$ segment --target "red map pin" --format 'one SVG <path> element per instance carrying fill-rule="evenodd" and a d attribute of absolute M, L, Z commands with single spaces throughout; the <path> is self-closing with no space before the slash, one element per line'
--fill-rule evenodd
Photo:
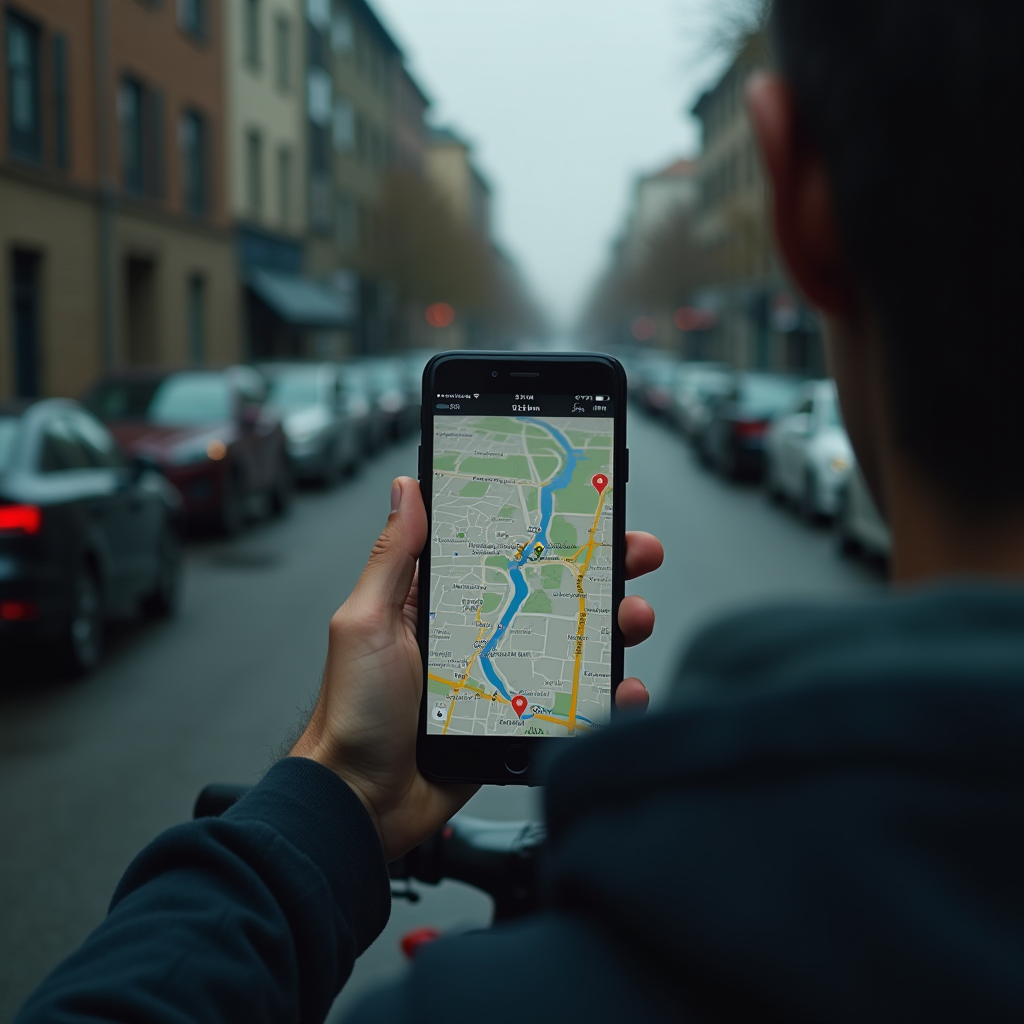
<path fill-rule="evenodd" d="M 603 474 L 597 474 L 592 479 L 592 484 L 600 495 L 604 490 L 608 483 L 608 477 Z"/>
<path fill-rule="evenodd" d="M 529 703 L 527 697 L 521 694 L 511 697 L 511 704 L 518 717 L 521 718 Z"/>

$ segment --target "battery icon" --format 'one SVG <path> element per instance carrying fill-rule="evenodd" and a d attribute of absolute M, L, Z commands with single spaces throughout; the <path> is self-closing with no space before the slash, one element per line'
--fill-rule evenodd
<path fill-rule="evenodd" d="M 604 402 L 609 400 L 611 396 L 605 395 L 595 395 L 593 400 L 600 402 Z"/>

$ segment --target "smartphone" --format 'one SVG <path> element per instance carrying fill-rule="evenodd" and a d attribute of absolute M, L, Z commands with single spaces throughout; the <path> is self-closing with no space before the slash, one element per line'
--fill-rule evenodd
<path fill-rule="evenodd" d="M 616 617 L 624 589 L 625 484 L 629 475 L 625 428 L 626 378 L 619 361 L 602 354 L 447 352 L 434 356 L 424 369 L 419 476 L 430 527 L 419 565 L 418 634 L 425 671 L 416 756 L 422 773 L 435 780 L 537 785 L 548 753 L 607 726 L 613 714 L 615 690 L 623 675 L 623 644 Z"/>

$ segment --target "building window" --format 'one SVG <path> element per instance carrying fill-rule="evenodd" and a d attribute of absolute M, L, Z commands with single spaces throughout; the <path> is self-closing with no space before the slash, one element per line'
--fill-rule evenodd
<path fill-rule="evenodd" d="M 164 102 L 162 92 L 148 88 L 136 79 L 127 76 L 122 79 L 118 92 L 118 109 L 123 187 L 130 194 L 152 198 L 161 198 L 164 191 Z"/>
<path fill-rule="evenodd" d="M 277 87 L 282 92 L 287 92 L 291 86 L 291 66 L 290 55 L 291 42 L 290 21 L 285 15 L 279 15 L 275 22 Z"/>
<path fill-rule="evenodd" d="M 338 98 L 335 104 L 333 120 L 333 141 L 336 151 L 349 154 L 355 147 L 356 139 L 355 112 L 352 104 L 347 98 Z"/>
<path fill-rule="evenodd" d="M 318 67 L 311 67 L 307 76 L 307 111 L 309 118 L 316 126 L 323 127 L 329 125 L 331 120 L 333 103 L 332 99 L 333 87 L 331 76 L 325 69 Z"/>
<path fill-rule="evenodd" d="M 36 26 L 9 12 L 6 19 L 7 41 L 8 103 L 9 146 L 11 154 L 21 159 L 37 162 L 42 158 L 42 140 L 40 107 L 39 60 L 40 33 Z"/>
<path fill-rule="evenodd" d="M 258 217 L 262 215 L 263 201 L 262 146 L 262 138 L 260 132 L 256 130 L 250 130 L 246 137 L 247 202 L 248 210 L 251 216 Z"/>
<path fill-rule="evenodd" d="M 306 7 L 307 17 L 312 26 L 319 32 L 325 31 L 330 27 L 331 21 L 330 0 L 306 0 Z"/>
<path fill-rule="evenodd" d="M 188 351 L 191 364 L 197 366 L 203 365 L 205 361 L 205 347 L 206 285 L 205 278 L 200 274 L 194 274 L 188 278 L 186 299 L 187 305 Z"/>
<path fill-rule="evenodd" d="M 331 46 L 335 53 L 344 54 L 350 54 L 354 48 L 354 31 L 351 15 L 346 11 L 337 8 L 334 13 L 331 24 Z"/>
<path fill-rule="evenodd" d="M 289 226 L 292 214 L 291 209 L 292 178 L 291 163 L 291 152 L 287 146 L 281 146 L 278 151 L 278 208 L 280 224 L 284 229 Z"/>
<path fill-rule="evenodd" d="M 182 115 L 179 125 L 179 142 L 181 155 L 183 200 L 186 211 L 196 216 L 203 216 L 207 210 L 206 181 L 206 137 L 205 122 L 202 115 L 194 111 L 187 111 Z"/>
<path fill-rule="evenodd" d="M 260 0 L 245 0 L 244 11 L 244 33 L 245 59 L 248 66 L 254 70 L 259 68 L 261 60 L 260 10 L 261 6 Z"/>
<path fill-rule="evenodd" d="M 67 39 L 66 35 L 60 34 L 53 37 L 53 77 L 54 101 L 55 162 L 60 169 L 67 169 L 70 164 L 69 125 L 69 113 Z"/>
<path fill-rule="evenodd" d="M 118 98 L 120 133 L 122 176 L 123 185 L 127 191 L 136 195 L 145 195 L 146 187 L 143 128 L 143 86 L 137 80 L 125 77 L 121 82 Z"/>
<path fill-rule="evenodd" d="M 14 379 L 14 392 L 17 397 L 36 397 L 40 392 L 40 298 L 41 258 L 36 252 L 14 249 L 11 253 L 11 325 L 13 333 Z"/>
<path fill-rule="evenodd" d="M 198 40 L 204 40 L 207 35 L 207 0 L 178 0 L 178 22 L 181 29 Z"/>

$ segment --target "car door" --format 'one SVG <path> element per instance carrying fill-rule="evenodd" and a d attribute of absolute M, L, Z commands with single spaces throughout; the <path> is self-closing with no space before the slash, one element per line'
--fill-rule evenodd
<path fill-rule="evenodd" d="M 265 492 L 270 489 L 276 477 L 280 460 L 281 436 L 277 415 L 266 405 L 267 390 L 263 379 L 259 373 L 247 367 L 234 367 L 231 371 L 231 379 L 236 392 L 241 429 L 240 438 L 249 474 L 248 489 L 252 492 Z"/>
<path fill-rule="evenodd" d="M 77 428 L 73 410 L 69 409 L 53 416 L 43 425 L 40 452 L 40 476 L 49 504 L 62 506 L 66 511 L 73 532 L 82 547 L 91 551 L 99 560 L 103 574 L 104 602 L 107 608 L 118 605 L 131 594 L 131 567 L 130 544 L 126 536 L 130 529 L 127 499 L 116 471 L 96 465 L 89 447 Z"/>
<path fill-rule="evenodd" d="M 811 434 L 814 412 L 814 396 L 807 392 L 803 392 L 791 413 L 786 416 L 780 432 L 779 448 L 780 466 L 780 475 L 784 490 L 791 496 L 796 496 L 802 493 L 806 447 Z"/>
<path fill-rule="evenodd" d="M 123 568 L 126 588 L 134 592 L 142 590 L 155 576 L 163 518 L 163 503 L 159 495 L 147 487 L 144 477 L 136 472 L 124 455 L 112 434 L 98 421 L 86 412 L 76 410 L 69 414 L 73 428 L 89 454 L 94 470 L 103 476 L 106 491 L 111 495 L 111 519 L 117 522 L 118 536 L 114 539 Z"/>

